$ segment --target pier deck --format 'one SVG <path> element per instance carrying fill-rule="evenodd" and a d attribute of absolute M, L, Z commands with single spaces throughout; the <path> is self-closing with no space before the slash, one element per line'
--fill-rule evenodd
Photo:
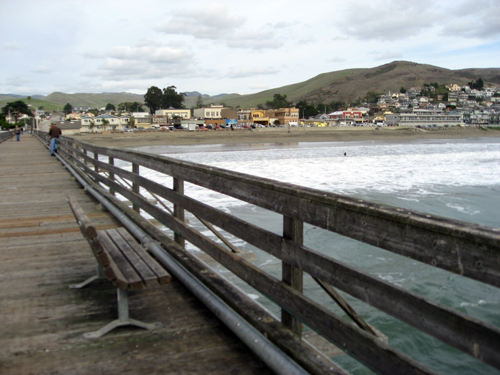
<path fill-rule="evenodd" d="M 96 282 L 83 289 L 77 290 L 67 288 L 95 274 L 95 261 L 66 201 L 66 192 L 75 196 L 98 230 L 120 226 L 109 213 L 99 210 L 91 196 L 83 193 L 81 188 L 55 157 L 50 157 L 48 150 L 32 135 L 23 135 L 20 142 L 6 141 L 0 144 L 0 371 L 3 375 L 18 374 L 260 374 L 271 374 L 270 370 L 211 313 L 175 279 L 169 284 L 156 288 L 130 293 L 130 316 L 143 321 L 163 323 L 163 327 L 150 332 L 131 327 L 120 328 L 99 339 L 85 339 L 82 334 L 96 330 L 116 318 L 116 289 L 106 280 Z"/>

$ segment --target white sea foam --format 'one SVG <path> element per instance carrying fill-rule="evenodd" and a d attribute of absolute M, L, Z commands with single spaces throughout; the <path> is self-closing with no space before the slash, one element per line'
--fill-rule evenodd
<path fill-rule="evenodd" d="M 441 196 L 444 190 L 455 187 L 472 186 L 500 186 L 500 143 L 466 143 L 427 144 L 398 144 L 342 146 L 320 145 L 305 147 L 276 148 L 261 150 L 219 151 L 168 155 L 191 161 L 234 171 L 267 178 L 340 194 L 350 195 L 377 194 L 390 195 L 394 198 L 418 203 L 422 196 Z M 219 193 L 215 193 L 193 185 L 186 184 L 186 194 L 192 196 L 218 208 L 226 210 L 244 203 Z M 456 203 L 449 208 L 457 209 L 461 205 Z M 464 211 L 474 215 L 476 210 Z M 347 151 L 347 157 L 342 156 Z"/>

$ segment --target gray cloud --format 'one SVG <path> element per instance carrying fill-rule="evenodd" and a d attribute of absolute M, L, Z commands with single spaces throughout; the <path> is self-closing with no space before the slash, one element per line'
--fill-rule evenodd
<path fill-rule="evenodd" d="M 52 72 L 52 69 L 46 66 L 40 66 L 34 69 L 33 68 L 33 72 L 43 74 L 47 74 Z"/>
<path fill-rule="evenodd" d="M 336 63 L 341 63 L 347 61 L 344 57 L 343 57 L 338 56 L 334 57 L 328 60 L 328 61 Z"/>
<path fill-rule="evenodd" d="M 244 22 L 246 18 L 228 12 L 230 11 L 223 5 L 213 4 L 205 8 L 193 10 L 174 11 L 172 18 L 159 27 L 155 28 L 156 31 L 168 34 L 176 34 L 192 36 L 199 39 L 219 39 L 230 34 Z"/>
<path fill-rule="evenodd" d="M 11 41 L 13 42 L 8 42 L 3 44 L 3 48 L 7 50 L 20 50 L 21 48 L 17 42 L 18 41 Z"/>
<path fill-rule="evenodd" d="M 168 75 L 180 76 L 184 76 L 193 72 L 191 66 L 194 60 L 192 54 L 184 50 L 162 46 L 151 46 L 146 43 L 140 43 L 140 46 L 131 47 L 129 46 L 119 46 L 111 48 L 105 55 L 104 62 L 94 71 L 86 72 L 82 75 L 90 77 L 99 77 L 108 80 L 162 78 Z M 90 53 L 85 56 L 96 58 L 99 54 Z"/>
<path fill-rule="evenodd" d="M 443 28 L 441 35 L 446 35 L 458 37 L 475 38 L 493 38 L 500 35 L 500 2 L 487 0 L 467 0 L 460 3 L 455 4 L 456 6 L 451 9 L 452 21 L 448 22 Z"/>
<path fill-rule="evenodd" d="M 6 86 L 20 87 L 25 86 L 29 83 L 31 82 L 31 80 L 26 78 L 23 76 L 11 76 L 13 77 L 9 77 L 5 80 L 6 82 Z"/>
<path fill-rule="evenodd" d="M 411 36 L 415 36 L 427 29 L 433 27 L 436 22 L 442 22 L 443 19 L 431 4 L 430 0 L 422 0 L 418 2 L 410 2 L 395 0 L 383 3 L 377 2 L 354 4 L 348 9 L 347 14 L 338 24 L 339 28 L 344 34 L 358 39 L 392 41 L 405 39 Z"/>
<path fill-rule="evenodd" d="M 272 49 L 276 49 L 281 48 L 284 44 L 284 40 L 280 40 L 276 39 L 273 33 L 269 32 L 261 32 L 258 31 L 254 32 L 243 32 L 236 34 L 233 38 L 228 39 L 226 43 L 228 47 L 233 48 L 238 48 L 258 50 Z"/>
<path fill-rule="evenodd" d="M 167 34 L 171 34 L 191 36 L 197 39 L 206 40 L 217 40 L 223 43 L 230 48 L 237 48 L 258 50 L 278 48 L 283 47 L 284 41 L 276 39 L 274 32 L 277 30 L 284 30 L 292 25 L 288 22 L 268 23 L 257 30 L 242 30 L 247 18 L 229 12 L 225 6 L 214 4 L 202 9 L 177 11 L 174 12 L 172 18 L 153 30 Z"/>
<path fill-rule="evenodd" d="M 404 56 L 399 52 L 391 52 L 387 51 L 383 52 L 379 51 L 374 51 L 370 52 L 374 57 L 374 59 L 378 61 L 381 60 L 389 60 L 400 59 Z"/>
<path fill-rule="evenodd" d="M 256 76 L 261 75 L 270 75 L 275 74 L 279 72 L 279 70 L 274 68 L 269 67 L 265 68 L 259 68 L 256 67 L 252 68 L 245 68 L 236 70 L 232 70 L 227 73 L 226 77 L 231 78 L 243 78 Z"/>

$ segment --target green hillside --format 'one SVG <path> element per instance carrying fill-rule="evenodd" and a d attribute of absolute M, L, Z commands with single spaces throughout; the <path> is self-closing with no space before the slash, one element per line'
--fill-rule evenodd
<path fill-rule="evenodd" d="M 225 105 L 247 107 L 256 106 L 272 99 L 274 94 L 278 93 L 287 96 L 288 100 L 295 103 L 304 99 L 311 103 L 328 103 L 335 101 L 351 102 L 360 97 L 364 97 L 370 91 L 385 94 L 389 92 L 399 92 L 400 88 L 421 87 L 424 83 L 455 84 L 464 85 L 481 77 L 486 86 L 500 86 L 500 68 L 478 69 L 451 70 L 430 65 L 401 61 L 396 61 L 378 67 L 367 69 L 350 69 L 321 74 L 306 81 L 260 92 L 256 94 L 218 98 L 214 100 L 204 99 L 205 104 L 225 102 Z"/>
<path fill-rule="evenodd" d="M 128 102 L 136 102 L 143 103 L 144 101 L 143 95 L 140 95 L 128 93 L 85 93 L 67 94 L 59 92 L 55 92 L 43 98 L 44 100 L 64 105 L 69 102 L 73 106 L 89 106 L 92 108 L 100 108 L 104 107 L 109 103 L 116 106 L 121 103 Z"/>
<path fill-rule="evenodd" d="M 51 112 L 63 109 L 64 103 L 63 105 L 49 101 L 40 99 L 32 99 L 29 101 L 25 98 L 22 99 L 18 98 L 1 97 L 0 100 L 0 108 L 4 107 L 8 102 L 14 102 L 20 100 L 28 104 L 33 108 L 39 109 L 41 106 L 47 112 Z"/>
<path fill-rule="evenodd" d="M 228 106 L 245 108 L 257 106 L 273 99 L 274 94 L 286 95 L 288 100 L 295 104 L 301 100 L 306 100 L 310 103 L 321 103 L 328 104 L 333 101 L 352 102 L 370 92 L 382 94 L 389 92 L 399 92 L 402 86 L 407 89 L 427 83 L 450 84 L 455 83 L 461 85 L 466 84 L 481 77 L 486 87 L 491 86 L 500 86 L 500 68 L 451 70 L 430 65 L 403 61 L 395 61 L 378 67 L 362 69 L 349 69 L 320 74 L 308 80 L 248 95 L 231 94 L 212 97 L 203 97 L 204 105 L 221 104 Z M 59 92 L 55 92 L 41 99 L 32 99 L 30 103 L 38 109 L 41 105 L 47 111 L 61 110 L 66 103 L 76 106 L 89 106 L 93 108 L 103 108 L 109 103 L 116 105 L 126 102 L 144 102 L 143 95 L 127 93 L 87 93 L 67 94 Z M 198 97 L 192 93 L 186 99 L 185 104 L 187 108 L 195 107 Z M 0 107 L 5 104 L 20 99 L 0 95 Z"/>

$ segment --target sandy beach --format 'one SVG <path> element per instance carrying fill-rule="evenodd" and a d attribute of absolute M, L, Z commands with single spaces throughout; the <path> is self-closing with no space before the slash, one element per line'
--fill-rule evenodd
<path fill-rule="evenodd" d="M 344 128 L 292 128 L 289 134 L 287 128 L 279 128 L 225 131 L 152 131 L 117 133 L 101 134 L 84 134 L 72 137 L 97 145 L 126 148 L 146 146 L 173 145 L 220 144 L 238 144 L 273 143 L 282 144 L 302 142 L 339 142 L 377 140 L 385 141 L 389 140 L 400 141 L 405 141 L 417 139 L 458 139 L 484 137 L 500 137 L 500 130 L 460 128 L 443 128 L 436 130 L 426 130 L 392 127 L 387 127 L 378 129 L 361 127 L 357 128 L 348 127 Z"/>

